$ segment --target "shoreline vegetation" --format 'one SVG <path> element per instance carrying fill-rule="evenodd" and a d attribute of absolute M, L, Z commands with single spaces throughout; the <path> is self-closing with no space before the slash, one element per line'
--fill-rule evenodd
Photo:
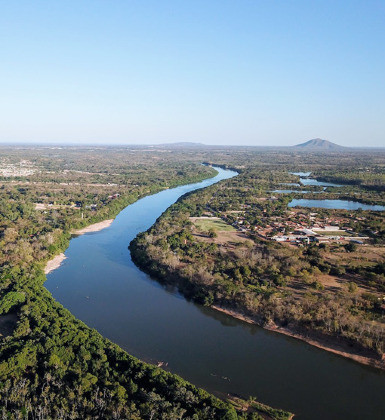
<path fill-rule="evenodd" d="M 385 360 L 381 358 L 369 350 L 363 349 L 360 351 L 343 338 L 339 340 L 338 337 L 328 336 L 310 331 L 297 332 L 276 324 L 273 322 L 265 323 L 233 309 L 221 307 L 217 304 L 207 305 L 212 309 L 247 323 L 255 325 L 272 332 L 282 334 L 299 340 L 305 342 L 310 345 L 331 353 L 347 358 L 361 364 L 380 369 L 385 371 Z M 156 274 L 145 265 L 140 262 L 136 255 L 135 240 L 130 245 L 131 254 L 134 262 L 138 267 L 164 284 L 169 284 L 176 285 L 181 293 L 186 297 L 179 285 L 184 283 L 184 279 L 175 282 L 170 280 L 170 278 L 175 278 L 175 275 L 167 276 L 163 277 Z"/>
<path fill-rule="evenodd" d="M 385 361 L 381 360 L 365 355 L 355 354 L 348 343 L 342 342 L 337 343 L 332 337 L 323 337 L 323 339 L 313 337 L 309 334 L 308 336 L 277 325 L 273 323 L 265 325 L 250 317 L 239 312 L 226 308 L 215 305 L 211 305 L 210 307 L 215 310 L 247 323 L 255 325 L 272 332 L 281 334 L 303 341 L 312 346 L 352 360 L 362 364 L 380 369 L 385 370 Z"/>
<path fill-rule="evenodd" d="M 137 196 L 134 200 L 122 201 L 122 205 L 113 210 L 113 218 L 109 218 L 86 225 L 80 228 L 72 229 L 68 238 L 64 243 L 63 251 L 59 254 L 54 255 L 51 259 L 46 262 L 44 269 L 44 273 L 47 274 L 60 267 L 60 266 L 66 258 L 64 252 L 68 247 L 71 236 L 79 236 L 84 234 L 97 232 L 110 226 L 113 222 L 118 213 L 128 206 L 145 197 L 162 191 L 162 187 L 152 191 L 148 190 L 146 193 Z M 195 179 L 189 180 L 185 183 L 172 185 L 171 189 L 177 187 L 180 185 L 189 185 L 190 183 L 199 182 L 215 177 L 218 173 L 215 169 L 211 167 L 214 171 L 209 176 L 203 177 L 198 177 Z M 164 187 L 168 189 L 169 187 Z"/>

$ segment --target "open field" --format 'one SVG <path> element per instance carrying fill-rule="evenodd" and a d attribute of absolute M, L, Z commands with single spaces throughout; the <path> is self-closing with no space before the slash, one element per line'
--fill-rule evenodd
<path fill-rule="evenodd" d="M 347 253 L 342 250 L 338 251 L 338 249 L 333 250 L 333 252 L 327 252 L 325 255 L 325 260 L 347 267 L 364 266 L 373 266 L 384 261 L 385 259 L 385 247 L 381 246 L 366 245 L 358 247 L 356 251 Z"/>
<path fill-rule="evenodd" d="M 350 233 L 342 230 L 337 230 L 339 231 L 314 231 L 318 234 L 325 236 L 342 236 L 349 237 L 354 236 Z"/>
<path fill-rule="evenodd" d="M 233 230 L 235 231 L 224 231 L 218 232 L 216 237 L 214 238 L 201 234 L 193 234 L 195 239 L 201 242 L 209 243 L 213 243 L 219 245 L 224 245 L 227 249 L 232 249 L 236 246 L 239 247 L 239 244 L 243 243 L 246 245 L 252 245 L 252 240 L 247 237 L 244 233 L 240 232 Z"/>
<path fill-rule="evenodd" d="M 232 226 L 227 224 L 219 218 L 213 217 L 195 217 L 190 219 L 192 222 L 199 230 L 204 231 L 208 231 L 211 229 L 213 229 L 217 231 L 225 231 L 229 232 L 236 231 L 236 229 Z"/>

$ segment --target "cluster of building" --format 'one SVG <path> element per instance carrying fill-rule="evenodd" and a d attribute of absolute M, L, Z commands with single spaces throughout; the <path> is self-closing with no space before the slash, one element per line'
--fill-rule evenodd
<path fill-rule="evenodd" d="M 279 216 L 272 216 L 265 218 L 267 222 L 262 225 L 253 225 L 248 222 L 244 211 L 238 212 L 232 225 L 241 231 L 246 232 L 253 232 L 262 238 L 268 240 L 273 240 L 279 242 L 286 242 L 298 245 L 305 244 L 309 244 L 313 242 L 322 243 L 346 241 L 362 244 L 367 237 L 356 234 L 349 226 L 350 218 L 333 216 L 327 217 L 319 217 L 317 213 L 309 213 L 293 209 L 285 217 Z M 222 217 L 228 222 L 228 216 Z"/>
<path fill-rule="evenodd" d="M 22 160 L 18 163 L 8 163 L 3 160 L 0 161 L 0 176 L 7 177 L 23 177 L 33 175 L 37 170 L 32 163 L 26 160 Z"/>

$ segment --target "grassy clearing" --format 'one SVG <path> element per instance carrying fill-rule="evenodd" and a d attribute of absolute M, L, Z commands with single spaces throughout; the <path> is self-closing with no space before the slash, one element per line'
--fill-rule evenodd
<path fill-rule="evenodd" d="M 225 222 L 218 218 L 194 218 L 193 222 L 197 229 L 201 231 L 208 231 L 211 229 L 213 229 L 217 231 L 226 231 L 231 232 L 237 230 L 232 226 L 225 223 Z"/>

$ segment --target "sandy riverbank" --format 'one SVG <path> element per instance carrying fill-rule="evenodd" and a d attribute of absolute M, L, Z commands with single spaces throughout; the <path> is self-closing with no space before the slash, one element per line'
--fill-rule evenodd
<path fill-rule="evenodd" d="M 47 274 L 56 269 L 57 269 L 66 258 L 66 257 L 63 252 L 60 254 L 55 256 L 55 257 L 48 261 L 46 265 L 44 270 L 45 274 Z"/>
<path fill-rule="evenodd" d="M 87 233 L 96 232 L 108 227 L 111 225 L 114 219 L 109 219 L 85 227 L 83 228 L 72 231 L 72 234 L 81 235 Z"/>
<path fill-rule="evenodd" d="M 237 312 L 232 310 L 226 309 L 213 305 L 212 308 L 216 310 L 227 314 L 233 317 L 252 324 L 258 325 L 267 330 L 279 333 L 298 339 L 318 348 L 325 350 L 350 359 L 363 364 L 385 370 L 385 361 L 361 354 L 354 353 L 348 343 L 335 343 L 332 337 L 328 338 L 320 339 L 309 337 L 303 335 L 285 328 L 274 325 L 270 326 L 262 326 L 253 319 Z"/>

